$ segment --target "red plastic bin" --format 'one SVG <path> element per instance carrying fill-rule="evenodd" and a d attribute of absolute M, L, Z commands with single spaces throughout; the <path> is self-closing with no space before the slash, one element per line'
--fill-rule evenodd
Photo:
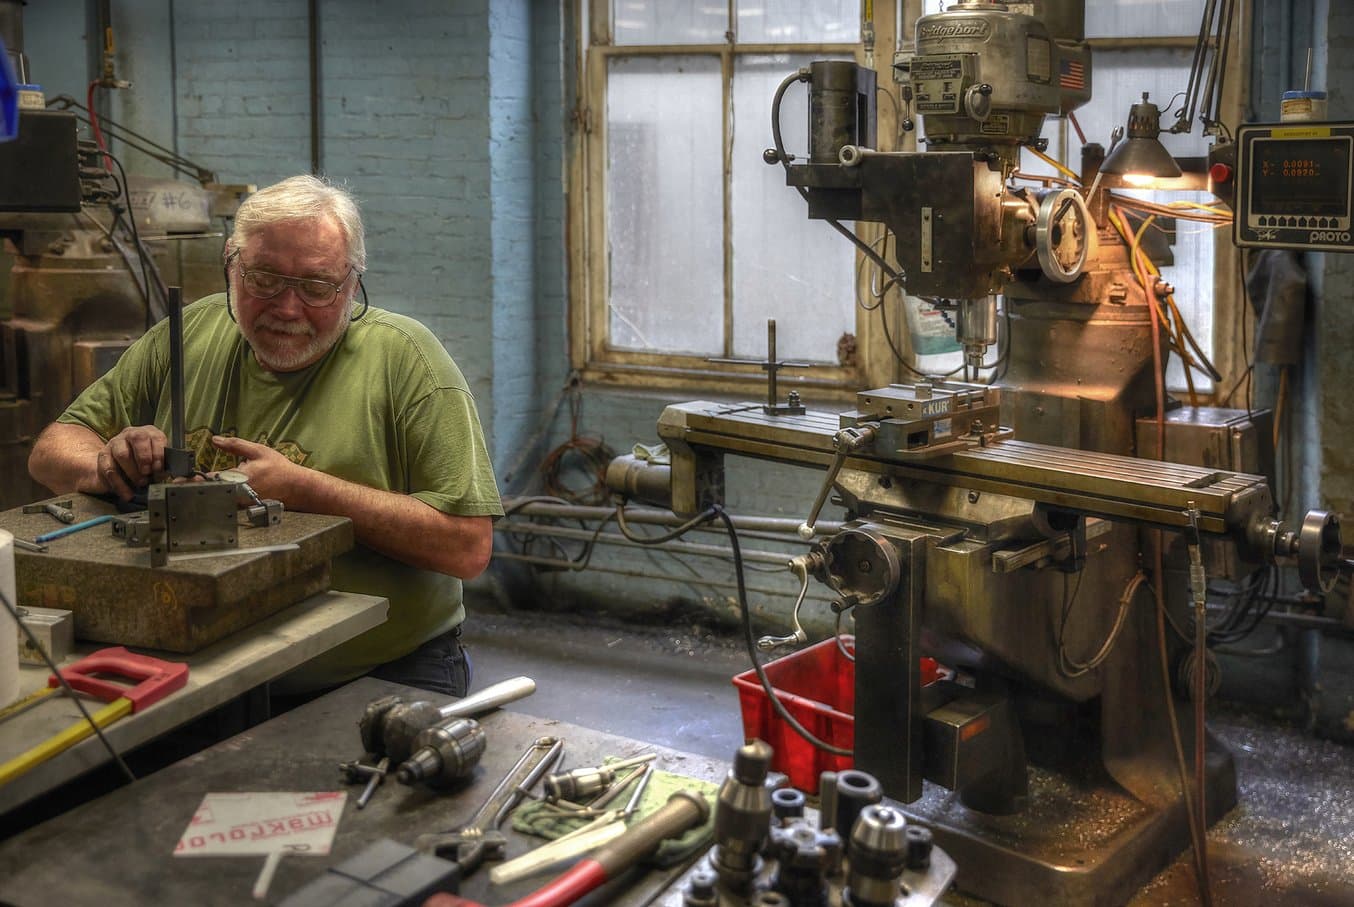
<path fill-rule="evenodd" d="M 854 741 L 854 663 L 843 656 L 834 638 L 828 639 L 765 664 L 764 670 L 776 696 L 794 718 L 819 740 L 850 750 Z M 793 786 L 810 793 L 817 791 L 819 775 L 826 770 L 836 771 L 852 767 L 852 759 L 823 751 L 805 740 L 774 711 L 754 670 L 748 670 L 731 679 L 738 691 L 745 737 L 762 739 L 774 749 L 771 769 L 785 773 Z M 939 677 L 939 666 L 931 658 L 921 658 L 921 682 L 926 685 Z M 843 646 L 854 655 L 854 638 L 844 637 Z"/>

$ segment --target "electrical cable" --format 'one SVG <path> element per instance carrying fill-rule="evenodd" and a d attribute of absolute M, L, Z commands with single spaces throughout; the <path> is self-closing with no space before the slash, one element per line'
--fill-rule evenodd
<path fill-rule="evenodd" d="M 599 438 L 580 435 L 578 429 L 582 408 L 582 397 L 576 385 L 568 388 L 570 395 L 570 438 L 549 452 L 539 466 L 545 492 L 569 503 L 597 506 L 610 501 L 610 492 L 605 479 L 607 467 L 617 454 Z M 577 490 L 568 486 L 563 479 L 565 468 L 571 458 L 580 459 L 591 474 L 592 482 L 590 486 Z"/>
<path fill-rule="evenodd" d="M 846 662 L 855 663 L 854 650 L 854 633 L 850 634 L 852 641 L 852 650 L 848 651 L 844 641 L 847 634 L 842 633 L 842 623 L 847 614 L 849 609 L 842 609 L 837 611 L 834 626 L 834 638 L 838 650 Z"/>
<path fill-rule="evenodd" d="M 105 150 L 100 153 L 115 165 L 121 178 L 122 195 L 126 199 L 128 216 L 127 220 L 130 226 L 133 244 L 141 260 L 143 281 L 147 287 L 151 286 L 147 263 L 150 253 L 145 247 L 140 237 L 130 197 L 129 186 L 124 168 L 120 160 L 116 156 Z M 156 285 L 164 298 L 168 298 L 168 290 L 161 282 L 157 271 L 157 281 Z M 149 305 L 146 318 L 149 323 L 151 315 Z"/>
<path fill-rule="evenodd" d="M 809 81 L 809 69 L 801 69 L 788 76 L 780 83 L 773 97 L 771 112 L 771 122 L 774 145 L 778 160 L 789 175 L 789 158 L 784 148 L 780 124 L 780 107 L 785 93 L 792 84 L 799 81 Z M 901 279 L 901 275 L 896 271 L 866 243 L 836 220 L 825 219 L 829 225 L 855 245 L 890 277 Z M 806 202 L 808 198 L 807 190 L 797 185 L 796 190 Z"/>
<path fill-rule="evenodd" d="M 723 522 L 729 538 L 734 560 L 734 569 L 745 645 L 754 670 L 772 708 L 781 719 L 806 741 L 817 748 L 832 754 L 847 757 L 853 756 L 852 750 L 839 747 L 819 739 L 791 715 L 776 695 L 763 666 L 758 659 L 756 645 L 751 623 L 751 612 L 747 598 L 742 557 L 736 530 L 730 517 L 722 508 L 717 505 L 710 509 Z"/>
<path fill-rule="evenodd" d="M 99 124 L 99 118 L 94 106 L 94 89 L 100 85 L 98 79 L 88 83 L 86 110 L 95 142 L 101 152 L 107 152 L 107 146 Z"/>
<path fill-rule="evenodd" d="M 58 681 L 64 693 L 72 699 L 82 715 L 111 757 L 128 781 L 135 782 L 137 778 L 104 734 L 102 729 L 93 719 L 80 698 L 70 686 L 51 656 L 27 625 L 23 623 L 16 607 L 3 592 L 0 592 L 0 602 L 21 631 L 27 638 L 27 644 L 40 654 L 44 662 Z"/>
<path fill-rule="evenodd" d="M 1211 904 L 1206 840 L 1202 840 L 1207 825 L 1206 752 L 1207 657 L 1206 632 L 1195 632 L 1193 695 L 1194 733 L 1195 807 L 1198 813 L 1198 825 L 1201 840 L 1196 850 L 1199 873 L 1200 896 L 1206 907 Z M 1197 523 L 1197 512 L 1190 503 L 1191 523 L 1186 541 L 1190 551 L 1190 572 L 1201 577 L 1204 573 L 1202 558 L 1202 544 Z M 1198 623 L 1207 624 L 1203 591 L 1195 591 L 1195 598 Z"/>
<path fill-rule="evenodd" d="M 1120 596 L 1118 611 L 1113 625 L 1106 638 L 1094 656 L 1085 662 L 1079 662 L 1069 656 L 1065 646 L 1065 632 L 1069 616 L 1082 580 L 1082 574 L 1078 574 L 1076 590 L 1069 599 L 1067 591 L 1068 577 L 1064 573 L 1064 607 L 1058 633 L 1059 668 L 1064 675 L 1071 678 L 1079 677 L 1099 667 L 1109 655 L 1125 624 L 1131 601 L 1137 591 L 1147 580 L 1146 574 L 1140 569 L 1128 582 Z"/>
<path fill-rule="evenodd" d="M 625 520 L 623 505 L 617 505 L 615 513 L 618 527 L 623 535 L 630 541 L 643 545 L 656 545 L 677 539 L 692 529 L 712 519 L 715 515 L 714 508 L 708 509 L 662 535 L 650 537 L 641 536 L 633 534 Z"/>
<path fill-rule="evenodd" d="M 95 114 L 98 129 L 102 135 L 120 142 L 137 151 L 203 184 L 215 182 L 217 178 L 215 173 L 200 166 L 174 151 L 135 131 L 106 117 L 99 117 Z M 45 103 L 48 108 L 83 111 L 84 115 L 76 114 L 77 119 L 91 125 L 92 108 L 82 105 L 74 98 L 65 94 L 55 96 Z"/>
<path fill-rule="evenodd" d="M 1198 820 L 1190 787 L 1173 694 L 1165 631 L 1166 606 L 1160 580 L 1152 584 L 1156 606 L 1156 622 L 1162 686 L 1180 780 L 1182 794 L 1192 845 L 1194 866 L 1203 899 L 1203 871 L 1199 856 L 1200 848 L 1206 846 L 1202 831 L 1198 826 Z M 1153 530 L 1158 535 L 1154 558 L 1154 572 L 1158 578 L 1163 577 L 1164 563 L 1161 547 L 1164 533 L 1159 530 Z"/>

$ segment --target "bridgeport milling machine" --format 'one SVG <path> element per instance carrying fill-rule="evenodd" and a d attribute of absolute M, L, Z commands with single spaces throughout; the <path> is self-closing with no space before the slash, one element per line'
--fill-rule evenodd
<path fill-rule="evenodd" d="M 1295 563 L 1309 589 L 1328 589 L 1342 561 L 1336 516 L 1315 510 L 1293 527 L 1280 523 L 1254 451 L 1225 469 L 1153 459 L 1157 411 L 1151 304 L 1133 273 L 1128 247 L 1107 227 L 1103 197 L 1095 198 L 1093 156 L 1080 188 L 1032 189 L 1011 183 L 1023 146 L 1039 146 L 1044 117 L 1068 113 L 1089 99 L 1089 90 L 1062 88 L 1056 73 L 1068 60 L 1091 72 L 1080 3 L 1012 4 L 970 1 L 918 20 L 914 55 L 901 61 L 904 93 L 925 121 L 926 152 L 874 151 L 875 74 L 848 62 L 819 62 L 787 77 L 775 95 L 772 117 L 777 146 L 764 155 L 806 199 L 810 218 L 881 222 L 896 235 L 896 273 L 910 295 L 956 301 L 958 337 L 973 375 L 996 338 L 998 293 L 1009 308 L 1009 364 L 1001 387 L 933 380 L 861 391 L 852 412 L 837 415 L 786 405 L 687 403 L 666 408 L 658 432 L 671 450 L 671 507 L 692 515 L 722 500 L 725 453 L 829 470 L 800 535 L 809 541 L 819 510 L 833 490 L 849 513 L 845 529 L 800 558 L 799 575 L 826 582 L 855 623 L 855 766 L 879 778 L 887 795 L 929 826 L 960 867 L 960 887 L 997 903 L 1119 904 L 1191 844 L 1190 825 L 1214 822 L 1236 803 L 1235 769 L 1225 748 L 1168 709 L 1169 699 L 1148 583 L 1169 586 L 1176 574 L 1140 575 L 1157 533 L 1190 555 L 1187 589 L 1198 614 L 1203 608 L 1204 567 L 1229 575 L 1269 562 Z M 810 149 L 805 163 L 780 148 L 778 110 L 786 89 L 799 80 L 809 83 Z M 1202 779 L 1187 815 L 1178 750 L 1199 755 Z M 922 686 L 918 660 L 925 654 L 956 670 L 955 679 Z M 1192 412 L 1194 425 L 1210 423 L 1207 410 Z"/>

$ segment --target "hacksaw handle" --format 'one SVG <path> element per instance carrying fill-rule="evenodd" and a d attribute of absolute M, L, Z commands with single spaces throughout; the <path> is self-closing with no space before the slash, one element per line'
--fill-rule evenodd
<path fill-rule="evenodd" d="M 73 689 L 110 702 L 123 697 L 131 702 L 133 712 L 138 712 L 186 685 L 189 671 L 187 664 L 171 662 L 131 652 L 124 647 L 111 647 L 92 653 L 60 671 L 61 675 Z M 130 688 L 97 678 L 95 674 L 115 675 L 140 682 Z M 53 687 L 61 683 L 54 675 L 49 677 L 48 686 Z"/>

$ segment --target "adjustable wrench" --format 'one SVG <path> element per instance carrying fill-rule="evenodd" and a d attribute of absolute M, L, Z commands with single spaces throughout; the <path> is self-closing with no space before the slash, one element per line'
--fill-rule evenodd
<path fill-rule="evenodd" d="M 563 741 L 555 737 L 543 736 L 533 742 L 466 824 L 446 832 L 420 835 L 414 843 L 420 851 L 454 860 L 460 866 L 462 879 L 470 875 L 487 859 L 502 859 L 507 839 L 498 829 L 507 816 L 526 796 L 528 791 L 558 762 L 563 750 Z"/>

